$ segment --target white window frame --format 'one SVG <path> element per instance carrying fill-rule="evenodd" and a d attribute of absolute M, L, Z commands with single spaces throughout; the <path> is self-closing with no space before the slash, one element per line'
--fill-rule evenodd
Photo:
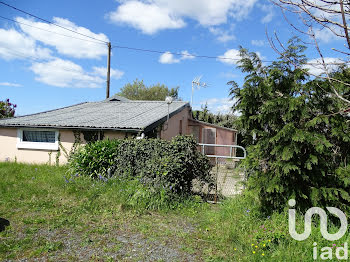
<path fill-rule="evenodd" d="M 58 142 L 59 131 L 57 130 L 50 129 L 32 128 L 26 128 L 24 129 L 17 129 L 17 146 L 16 144 L 17 149 L 29 149 L 44 150 L 48 150 L 57 151 L 59 147 Z M 55 132 L 55 143 L 35 142 L 33 142 L 23 141 L 23 131 L 51 131 Z"/>

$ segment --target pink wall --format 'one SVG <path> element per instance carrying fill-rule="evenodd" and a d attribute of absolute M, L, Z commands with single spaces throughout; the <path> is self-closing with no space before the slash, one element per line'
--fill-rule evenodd
<path fill-rule="evenodd" d="M 196 138 L 198 143 L 205 143 L 209 144 L 213 143 L 223 145 L 236 145 L 237 143 L 236 139 L 237 131 L 235 130 L 219 127 L 219 126 L 193 120 L 189 120 L 189 129 L 191 134 L 197 134 Z M 207 147 L 205 154 L 212 154 L 226 156 L 230 156 L 230 149 L 223 147 Z M 215 141 L 206 141 L 205 136 L 206 132 L 203 130 L 208 129 L 215 133 Z M 234 156 L 234 151 L 233 154 Z"/>
<path fill-rule="evenodd" d="M 189 134 L 188 129 L 188 120 L 190 116 L 190 109 L 191 108 L 187 107 L 185 109 L 173 116 L 169 119 L 169 123 L 164 123 L 160 133 L 160 137 L 161 139 L 170 140 L 177 135 L 179 135 L 180 131 L 180 123 L 182 123 L 182 134 L 185 135 Z"/>

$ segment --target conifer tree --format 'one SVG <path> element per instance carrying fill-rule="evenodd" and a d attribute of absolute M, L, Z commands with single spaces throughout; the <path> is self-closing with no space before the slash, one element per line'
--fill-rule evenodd
<path fill-rule="evenodd" d="M 287 201 L 292 198 L 296 199 L 300 208 L 307 208 L 314 206 L 335 206 L 349 211 L 350 197 L 350 170 L 347 165 L 350 155 L 350 135 L 349 118 L 347 114 L 341 113 L 343 106 L 338 100 L 332 99 L 327 91 L 330 90 L 329 82 L 320 80 L 312 80 L 305 71 L 301 69 L 306 60 L 304 54 L 305 47 L 301 45 L 298 39 L 294 38 L 289 41 L 285 52 L 282 57 L 288 56 L 287 60 L 280 59 L 268 66 L 263 65 L 256 53 L 249 53 L 246 49 L 240 48 L 240 54 L 241 58 L 239 68 L 247 74 L 243 86 L 239 87 L 236 83 L 231 81 L 231 94 L 237 101 L 233 109 L 242 112 L 238 124 L 244 131 L 244 143 L 249 144 L 248 151 L 248 158 L 243 162 L 249 171 L 249 188 L 257 191 L 262 206 L 266 211 L 281 210 L 287 206 Z M 349 80 L 349 69 L 343 69 L 331 76 Z M 340 93 L 345 94 L 349 92 L 349 87 L 340 83 L 336 87 Z"/>

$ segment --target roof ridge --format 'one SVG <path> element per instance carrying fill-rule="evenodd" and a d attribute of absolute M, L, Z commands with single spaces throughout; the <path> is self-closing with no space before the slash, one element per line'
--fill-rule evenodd
<path fill-rule="evenodd" d="M 121 101 L 109 101 L 104 100 L 100 101 L 93 102 L 95 103 L 103 103 L 114 102 L 119 103 L 117 102 L 124 103 L 133 103 L 140 102 L 157 103 L 161 103 L 159 102 L 167 103 L 166 101 L 160 100 L 159 101 L 155 100 L 137 100 Z M 190 103 L 187 101 L 174 101 L 171 103 Z"/>

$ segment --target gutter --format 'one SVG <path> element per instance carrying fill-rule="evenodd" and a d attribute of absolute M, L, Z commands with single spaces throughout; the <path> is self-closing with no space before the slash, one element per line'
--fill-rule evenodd
<path fill-rule="evenodd" d="M 113 128 L 93 127 L 77 127 L 57 126 L 49 126 L 41 125 L 43 126 L 23 125 L 0 125 L 0 128 L 37 128 L 56 129 L 76 130 L 94 130 L 113 131 L 125 131 L 134 133 L 138 133 L 142 131 L 143 131 L 143 129 L 125 128 Z"/>

